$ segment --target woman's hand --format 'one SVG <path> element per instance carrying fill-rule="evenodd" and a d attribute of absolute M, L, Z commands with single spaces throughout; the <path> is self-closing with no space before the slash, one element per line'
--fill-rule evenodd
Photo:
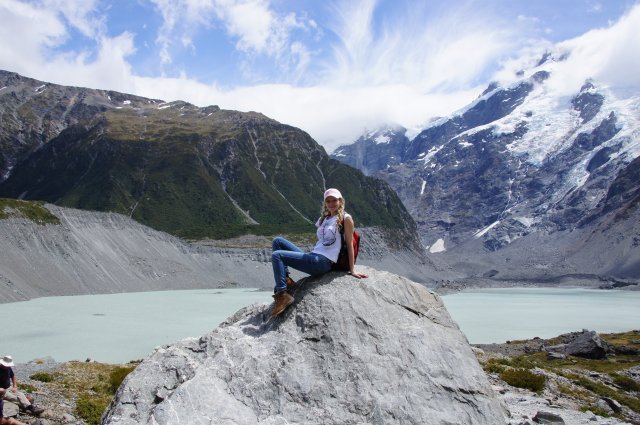
<path fill-rule="evenodd" d="M 368 275 L 363 273 L 349 272 L 350 275 L 359 279 L 362 278 L 367 278 L 368 276 Z"/>

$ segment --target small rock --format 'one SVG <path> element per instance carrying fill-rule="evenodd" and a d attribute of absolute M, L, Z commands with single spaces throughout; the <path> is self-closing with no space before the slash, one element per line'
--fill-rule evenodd
<path fill-rule="evenodd" d="M 561 360 L 566 359 L 566 355 L 561 353 L 553 352 L 552 353 L 551 351 L 547 353 L 547 358 L 551 360 Z"/>
<path fill-rule="evenodd" d="M 481 355 L 485 354 L 485 351 L 480 348 L 472 346 L 471 348 L 475 355 Z"/>
<path fill-rule="evenodd" d="M 598 399 L 595 404 L 596 406 L 609 414 L 613 414 L 614 412 L 613 410 L 606 401 L 601 398 L 602 399 Z"/>
<path fill-rule="evenodd" d="M 555 345 L 547 347 L 546 348 L 547 351 L 563 352 L 565 349 L 567 344 L 557 344 L 559 345 Z"/>
<path fill-rule="evenodd" d="M 9 401 L 5 401 L 4 404 L 4 416 L 7 417 L 14 417 L 18 415 L 19 413 L 19 409 L 18 405 L 14 403 Z"/>
<path fill-rule="evenodd" d="M 615 413 L 619 413 L 622 409 L 622 407 L 620 403 L 613 399 L 606 397 L 602 397 L 602 400 L 607 403 L 607 404 Z"/>
<path fill-rule="evenodd" d="M 77 419 L 73 416 L 67 413 L 66 413 L 62 416 L 63 422 L 68 423 L 74 423 L 76 420 Z"/>
<path fill-rule="evenodd" d="M 504 387 L 495 385 L 492 385 L 492 389 L 496 392 L 501 394 L 505 394 L 507 391 Z"/>
<path fill-rule="evenodd" d="M 565 424 L 564 420 L 560 416 L 550 412 L 538 411 L 533 419 L 534 422 L 542 424 Z"/>

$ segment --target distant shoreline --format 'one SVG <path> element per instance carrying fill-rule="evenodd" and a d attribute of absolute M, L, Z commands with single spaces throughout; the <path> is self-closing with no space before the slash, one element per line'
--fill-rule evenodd
<path fill-rule="evenodd" d="M 601 278 L 592 276 L 568 275 L 544 280 L 536 279 L 515 280 L 507 279 L 503 280 L 486 278 L 469 278 L 453 281 L 437 281 L 436 286 L 432 289 L 440 295 L 445 295 L 465 291 L 471 291 L 479 289 L 502 288 L 559 288 L 568 289 L 572 288 L 583 289 L 616 290 L 620 290 L 635 291 L 640 290 L 640 282 L 632 281 L 625 281 Z"/>

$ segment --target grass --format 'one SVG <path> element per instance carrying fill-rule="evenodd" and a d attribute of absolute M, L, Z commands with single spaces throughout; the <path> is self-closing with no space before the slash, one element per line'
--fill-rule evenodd
<path fill-rule="evenodd" d="M 515 387 L 527 389 L 539 393 L 544 390 L 546 379 L 544 375 L 540 375 L 523 368 L 519 368 L 517 369 L 507 369 L 500 373 L 500 378 L 510 385 Z"/>
<path fill-rule="evenodd" d="M 583 412 L 590 411 L 595 414 L 602 417 L 606 417 L 605 418 L 610 416 L 608 411 L 597 406 L 592 404 L 585 404 L 580 407 L 579 410 Z"/>
<path fill-rule="evenodd" d="M 630 396 L 621 391 L 604 384 L 596 381 L 585 376 L 568 373 L 562 374 L 576 385 L 580 386 L 600 397 L 608 397 L 613 399 L 626 406 L 637 413 L 640 413 L 640 398 Z"/>
<path fill-rule="evenodd" d="M 72 413 L 83 420 L 89 425 L 98 425 L 101 416 L 111 401 L 122 382 L 129 373 L 134 370 L 139 362 L 132 362 L 126 365 L 115 365 L 91 362 L 67 362 L 51 373 L 45 373 L 41 372 L 31 375 L 30 378 L 43 383 L 44 388 L 48 391 L 59 393 L 66 399 L 75 401 L 75 407 Z"/>
<path fill-rule="evenodd" d="M 626 391 L 636 391 L 636 392 L 640 391 L 640 386 L 637 382 L 630 378 L 626 376 L 614 373 L 611 376 L 613 380 L 614 384 L 615 384 L 621 388 Z"/>
<path fill-rule="evenodd" d="M 45 203 L 41 201 L 27 201 L 5 198 L 0 198 L 0 220 L 12 218 L 24 218 L 41 225 L 48 224 L 60 224 L 59 218 L 53 214 L 47 209 L 44 206 Z"/>
<path fill-rule="evenodd" d="M 33 393 L 37 391 L 37 387 L 31 384 L 18 382 L 18 389 L 22 392 L 24 392 Z"/>
<path fill-rule="evenodd" d="M 42 382 L 52 382 L 54 379 L 53 375 L 50 374 L 45 372 L 39 372 L 30 376 L 31 379 Z"/>

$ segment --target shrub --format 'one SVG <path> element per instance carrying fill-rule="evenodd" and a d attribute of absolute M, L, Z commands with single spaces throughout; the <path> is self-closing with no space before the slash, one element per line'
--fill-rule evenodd
<path fill-rule="evenodd" d="M 483 369 L 488 373 L 502 373 L 505 369 L 506 368 L 502 365 L 492 361 L 489 361 L 483 365 Z"/>
<path fill-rule="evenodd" d="M 109 380 L 109 391 L 114 395 L 118 389 L 126 376 L 135 369 L 135 366 L 122 366 L 124 367 L 119 367 L 115 369 L 110 373 Z"/>
<path fill-rule="evenodd" d="M 636 381 L 631 378 L 624 375 L 613 373 L 615 374 L 611 374 L 614 383 L 621 388 L 626 391 L 640 391 L 640 385 Z"/>
<path fill-rule="evenodd" d="M 76 406 L 74 413 L 85 420 L 90 425 L 98 425 L 102 414 L 109 404 L 109 399 L 83 394 L 79 398 L 76 402 Z"/>
<path fill-rule="evenodd" d="M 52 382 L 54 379 L 53 375 L 50 374 L 45 372 L 37 372 L 30 376 L 31 379 L 42 382 Z"/>
<path fill-rule="evenodd" d="M 23 392 L 28 392 L 32 393 L 37 391 L 37 387 L 34 387 L 36 386 L 25 383 L 20 383 L 19 381 L 18 385 L 19 389 Z"/>
<path fill-rule="evenodd" d="M 579 408 L 580 411 L 584 412 L 589 411 L 597 415 L 605 418 L 610 416 L 608 411 L 595 405 L 590 404 L 588 405 L 584 405 Z"/>
<path fill-rule="evenodd" d="M 532 391 L 538 392 L 543 391 L 546 379 L 545 376 L 536 374 L 524 368 L 518 369 L 510 369 L 506 370 L 500 374 L 500 378 L 510 385 L 515 387 L 529 389 Z"/>

